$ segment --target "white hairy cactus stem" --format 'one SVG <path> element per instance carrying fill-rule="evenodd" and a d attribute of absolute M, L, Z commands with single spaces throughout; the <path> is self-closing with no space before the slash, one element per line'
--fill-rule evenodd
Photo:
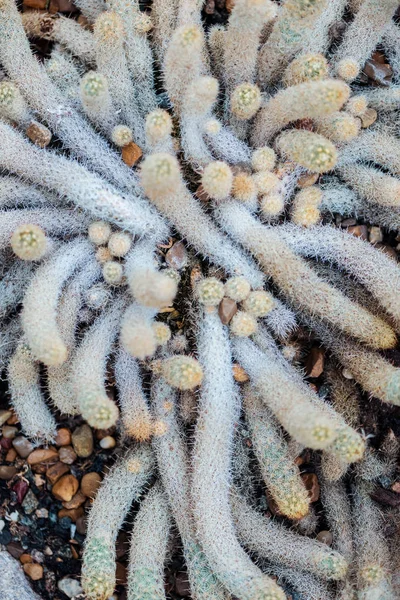
<path fill-rule="evenodd" d="M 157 343 L 152 325 L 153 319 L 156 313 L 155 309 L 145 307 L 133 302 L 125 311 L 122 319 L 120 337 L 121 343 L 124 349 L 132 356 L 141 360 L 153 356 L 157 347 Z"/>
<path fill-rule="evenodd" d="M 254 565 L 239 544 L 235 533 L 229 505 L 229 478 L 232 442 L 235 424 L 239 416 L 240 408 L 238 394 L 232 375 L 229 339 L 227 332 L 221 322 L 217 312 L 205 312 L 199 324 L 198 351 L 205 375 L 201 391 L 193 457 L 192 496 L 196 526 L 200 542 L 214 572 L 231 593 L 245 600 L 268 600 L 284 598 L 283 591 Z"/>
<path fill-rule="evenodd" d="M 342 178 L 362 197 L 374 204 L 391 207 L 400 207 L 400 179 L 383 173 L 377 169 L 361 165 L 349 165 L 341 167 L 338 171 Z"/>
<path fill-rule="evenodd" d="M 24 298 L 23 309 L 21 316 L 22 325 L 30 348 L 34 356 L 49 366 L 56 366 L 61 364 L 67 359 L 68 351 L 59 331 L 57 323 L 57 310 L 58 300 L 65 282 L 73 273 L 78 268 L 90 257 L 92 252 L 90 244 L 85 240 L 79 239 L 63 246 L 51 259 L 38 269 L 27 290 Z"/>
<path fill-rule="evenodd" d="M 324 173 L 333 169 L 337 162 L 337 152 L 336 148 L 332 142 L 323 136 L 313 132 L 295 129 L 286 131 L 280 134 L 275 143 L 277 150 L 282 156 L 315 173 Z"/>
<path fill-rule="evenodd" d="M 133 447 L 118 459 L 105 478 L 92 505 L 89 515 L 87 532 L 83 557 L 82 578 L 82 585 L 86 595 L 91 600 L 105 600 L 113 594 L 116 583 L 115 575 L 116 563 L 116 553 L 115 546 L 118 533 L 128 513 L 132 502 L 137 501 L 150 478 L 153 470 L 154 461 L 149 445 L 142 445 L 138 448 Z"/>

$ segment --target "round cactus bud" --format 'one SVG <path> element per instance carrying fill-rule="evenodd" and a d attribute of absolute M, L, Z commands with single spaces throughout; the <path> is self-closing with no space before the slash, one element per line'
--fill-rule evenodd
<path fill-rule="evenodd" d="M 123 276 L 123 266 L 119 263 L 115 261 L 107 261 L 103 266 L 102 272 L 104 279 L 108 284 L 113 285 L 118 285 L 122 282 Z"/>
<path fill-rule="evenodd" d="M 203 129 L 206 134 L 211 135 L 217 135 L 221 130 L 221 125 L 218 120 L 214 119 L 208 119 L 204 124 Z"/>
<path fill-rule="evenodd" d="M 336 67 L 336 72 L 338 76 L 342 79 L 347 82 L 351 82 L 358 76 L 360 72 L 360 68 L 358 64 L 354 59 L 350 58 L 347 58 L 340 60 Z"/>
<path fill-rule="evenodd" d="M 206 306 L 217 306 L 223 298 L 224 294 L 224 286 L 219 280 L 213 277 L 203 279 L 197 284 L 196 291 L 198 299 L 200 303 Z"/>
<path fill-rule="evenodd" d="M 18 89 L 15 84 L 10 81 L 2 81 L 0 84 L 0 107 L 1 109 L 6 106 L 11 106 L 14 101 L 16 96 L 18 92 Z"/>
<path fill-rule="evenodd" d="M 32 224 L 25 224 L 16 228 L 12 236 L 10 241 L 13 252 L 21 259 L 29 261 L 40 260 L 45 255 L 48 245 L 47 239 L 44 231 L 39 226 Z"/>
<path fill-rule="evenodd" d="M 149 140 L 154 143 L 163 139 L 172 133 L 172 120 L 169 114 L 166 110 L 160 109 L 156 109 L 148 114 L 146 118 L 146 134 Z"/>
<path fill-rule="evenodd" d="M 143 34 L 147 33 L 153 29 L 153 23 L 151 17 L 147 13 L 141 12 L 134 16 L 134 27 L 136 31 Z"/>
<path fill-rule="evenodd" d="M 273 173 L 269 171 L 261 171 L 253 175 L 253 177 L 257 190 L 260 195 L 268 194 L 276 189 L 280 182 L 279 178 Z"/>
<path fill-rule="evenodd" d="M 89 103 L 101 101 L 101 99 L 108 96 L 108 84 L 107 80 L 105 76 L 99 73 L 91 71 L 84 75 L 80 83 L 80 89 L 83 100 Z"/>
<path fill-rule="evenodd" d="M 88 289 L 85 295 L 86 306 L 94 310 L 99 310 L 105 308 L 109 301 L 111 297 L 110 291 L 104 284 L 100 283 L 92 286 Z"/>
<path fill-rule="evenodd" d="M 133 138 L 133 133 L 131 129 L 125 125 L 118 125 L 113 128 L 111 134 L 111 138 L 114 143 L 115 144 L 120 147 L 123 147 L 132 142 Z"/>
<path fill-rule="evenodd" d="M 219 161 L 215 161 L 208 164 L 204 169 L 201 181 L 203 188 L 207 195 L 218 200 L 224 199 L 229 196 L 232 187 L 233 179 L 233 175 L 231 169 L 225 162 Z"/>
<path fill-rule="evenodd" d="M 275 303 L 272 295 L 265 291 L 252 291 L 245 300 L 243 304 L 244 309 L 253 316 L 258 317 L 263 317 L 267 315 L 274 307 Z"/>
<path fill-rule="evenodd" d="M 196 359 L 186 356 L 175 356 L 163 361 L 161 367 L 163 376 L 168 384 L 181 390 L 189 390 L 194 388 L 201 384 L 203 377 L 203 370 L 200 364 Z"/>
<path fill-rule="evenodd" d="M 142 164 L 141 171 L 141 178 L 143 187 L 148 197 L 152 200 L 168 196 L 174 192 L 180 183 L 180 172 L 178 162 L 172 155 L 165 153 L 158 153 L 147 156 Z"/>
<path fill-rule="evenodd" d="M 100 264 L 104 264 L 107 262 L 112 260 L 112 256 L 110 251 L 107 247 L 103 246 L 99 246 L 97 250 L 95 255 L 96 259 Z"/>
<path fill-rule="evenodd" d="M 346 574 L 348 568 L 348 564 L 345 558 L 339 554 L 331 552 L 333 553 L 328 556 L 324 553 L 319 560 L 316 558 L 320 573 L 325 575 L 326 579 L 331 580 L 342 580 Z"/>
<path fill-rule="evenodd" d="M 225 295 L 230 298 L 238 302 L 245 300 L 248 296 L 251 290 L 250 284 L 245 278 L 241 276 L 236 276 L 238 277 L 233 277 L 227 280 L 224 287 Z"/>
<path fill-rule="evenodd" d="M 4 80 L 0 82 L 0 116 L 8 120 L 19 122 L 27 119 L 29 113 L 27 105 L 17 86 L 11 81 Z"/>
<path fill-rule="evenodd" d="M 257 196 L 257 192 L 256 185 L 252 176 L 245 173 L 240 173 L 233 178 L 232 193 L 233 197 L 238 200 L 242 202 L 251 202 L 255 200 Z"/>
<path fill-rule="evenodd" d="M 230 329 L 233 335 L 240 337 L 247 337 L 252 335 L 256 332 L 257 328 L 257 322 L 254 316 L 246 312 L 242 311 L 238 311 L 231 320 L 230 325 Z"/>
<path fill-rule="evenodd" d="M 260 90 L 256 85 L 249 83 L 242 83 L 233 90 L 231 97 L 231 109 L 233 114 L 239 119 L 244 120 L 252 118 L 258 111 L 261 105 L 261 94 Z"/>
<path fill-rule="evenodd" d="M 154 271 L 145 271 L 138 273 L 130 280 L 130 287 L 133 295 L 137 302 L 144 306 L 156 308 L 161 308 L 172 304 L 177 291 L 177 284 L 175 280 L 163 271 L 162 272 Z"/>
<path fill-rule="evenodd" d="M 335 451 L 335 454 L 349 464 L 361 460 L 365 451 L 365 443 L 362 437 L 354 430 L 351 427 L 345 426 L 339 432 L 331 448 Z"/>
<path fill-rule="evenodd" d="M 398 371 L 394 373 L 389 381 L 386 392 L 386 397 L 388 402 L 395 405 L 400 405 L 400 374 Z"/>
<path fill-rule="evenodd" d="M 107 397 L 104 393 L 90 390 L 80 390 L 80 404 L 82 415 L 89 425 L 98 429 L 107 429 L 115 425 L 119 416 L 119 410 L 115 403 Z"/>
<path fill-rule="evenodd" d="M 370 585 L 376 584 L 383 580 L 387 576 L 387 572 L 381 565 L 377 564 L 376 565 L 372 564 L 373 565 L 368 565 L 361 569 L 359 573 L 361 580 Z"/>
<path fill-rule="evenodd" d="M 318 223 L 321 217 L 319 208 L 322 198 L 322 192 L 320 188 L 316 186 L 311 186 L 300 191 L 294 198 L 292 210 L 292 220 L 295 224 L 306 227 L 312 226 Z"/>
<path fill-rule="evenodd" d="M 269 147 L 265 146 L 255 150 L 252 155 L 252 167 L 254 171 L 272 171 L 275 165 L 276 161 L 276 155 L 274 150 Z"/>
<path fill-rule="evenodd" d="M 201 31 L 199 27 L 192 25 L 186 25 L 188 26 L 183 26 L 176 30 L 172 42 L 174 46 L 178 46 L 189 51 L 190 52 L 194 51 L 199 50 L 202 44 L 203 40 L 203 36 Z"/>
<path fill-rule="evenodd" d="M 123 320 L 121 328 L 121 342 L 126 351 L 134 357 L 140 360 L 153 356 L 156 350 L 157 346 L 155 335 L 151 324 L 145 323 L 138 323 L 136 319 L 132 322 L 129 318 Z"/>
<path fill-rule="evenodd" d="M 290 63 L 285 72 L 282 80 L 285 85 L 288 86 L 296 85 L 308 81 L 314 81 L 329 77 L 328 76 L 328 63 L 325 57 L 321 54 L 306 53 L 300 56 L 295 59 Z"/>
<path fill-rule="evenodd" d="M 96 245 L 103 245 L 107 243 L 111 235 L 111 227 L 109 223 L 102 221 L 97 221 L 89 224 L 88 232 L 89 240 Z"/>
<path fill-rule="evenodd" d="M 171 268 L 167 268 L 162 271 L 162 274 L 170 278 L 178 285 L 181 279 L 181 277 L 178 271 L 178 270 Z"/>
<path fill-rule="evenodd" d="M 157 345 L 164 345 L 170 340 L 171 336 L 171 331 L 168 325 L 164 323 L 160 322 L 154 322 L 152 326 L 155 338 Z"/>
<path fill-rule="evenodd" d="M 110 11 L 104 11 L 97 18 L 94 25 L 94 33 L 102 42 L 107 43 L 121 38 L 124 34 L 123 22 L 120 16 L 116 12 Z"/>
<path fill-rule="evenodd" d="M 283 155 L 309 170 L 318 173 L 323 173 L 331 170 L 336 165 L 337 159 L 337 151 L 334 145 L 328 140 L 322 136 L 312 132 L 301 130 L 289 130 L 281 134 L 276 141 L 277 148 Z"/>
<path fill-rule="evenodd" d="M 284 199 L 282 195 L 275 192 L 273 192 L 262 197 L 260 201 L 260 208 L 263 216 L 267 219 L 271 218 L 276 217 L 283 212 L 284 208 Z"/>
<path fill-rule="evenodd" d="M 128 253 L 131 248 L 132 244 L 132 238 L 130 234 L 123 232 L 118 232 L 116 233 L 112 233 L 109 239 L 108 247 L 112 256 L 117 257 L 123 257 Z"/>
<path fill-rule="evenodd" d="M 354 96 L 349 99 L 345 107 L 346 111 L 347 111 L 352 115 L 356 117 L 364 114 L 368 107 L 368 103 L 367 99 L 364 95 L 360 94 L 361 95 Z"/>

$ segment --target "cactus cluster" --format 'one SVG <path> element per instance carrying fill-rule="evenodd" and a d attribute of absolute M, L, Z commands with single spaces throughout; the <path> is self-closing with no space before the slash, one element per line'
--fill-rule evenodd
<path fill-rule="evenodd" d="M 383 539 L 381 513 L 371 497 L 375 485 L 389 486 L 394 478 L 394 445 L 365 435 L 360 399 L 370 394 L 388 415 L 400 404 L 400 369 L 393 359 L 400 324 L 400 270 L 394 258 L 337 226 L 343 218 L 354 217 L 396 236 L 400 230 L 400 141 L 399 136 L 400 32 L 397 0 L 234 0 L 225 25 L 212 25 L 195 0 L 154 0 L 142 7 L 136 0 L 75 0 L 84 20 L 23 9 L 12 0 L 0 0 L 0 322 L 0 369 L 8 377 L 9 395 L 26 434 L 38 443 L 52 443 L 58 429 L 53 408 L 67 415 L 80 415 L 95 429 L 117 428 L 123 446 L 92 504 L 84 553 L 82 583 L 87 599 L 106 600 L 115 591 L 115 541 L 132 505 L 144 496 L 134 520 L 128 572 L 128 600 L 164 600 L 164 565 L 178 532 L 193 600 L 283 600 L 287 592 L 305 600 L 394 599 L 400 588 L 391 564 L 400 541 Z M 302 477 L 301 464 L 307 454 L 318 469 L 324 518 L 334 537 L 331 549 L 314 538 L 317 514 Z M 310 338 L 327 352 L 327 366 L 317 386 L 306 379 L 298 356 Z M 370 86 L 364 66 L 377 48 L 390 65 L 393 82 Z M 48 54 L 39 62 L 29 42 L 40 37 L 48 41 Z M 274 519 L 265 517 L 265 493 Z"/>

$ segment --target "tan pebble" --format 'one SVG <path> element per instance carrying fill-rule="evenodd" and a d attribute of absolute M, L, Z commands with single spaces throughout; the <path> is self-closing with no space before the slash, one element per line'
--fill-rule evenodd
<path fill-rule="evenodd" d="M 348 229 L 346 230 L 353 235 L 362 239 L 367 240 L 368 238 L 368 230 L 366 225 L 357 225 L 346 228 Z"/>
<path fill-rule="evenodd" d="M 1 426 L 9 420 L 13 413 L 11 411 L 7 410 L 0 410 L 0 426 Z"/>
<path fill-rule="evenodd" d="M 17 470 L 14 466 L 0 465 L 0 480 L 4 480 L 6 481 L 12 479 L 17 472 Z"/>
<path fill-rule="evenodd" d="M 78 518 L 82 517 L 84 514 L 84 510 L 82 506 L 79 507 L 74 509 L 64 509 L 66 508 L 61 509 L 58 513 L 58 518 L 60 519 L 64 517 L 69 517 L 74 523 L 76 522 Z"/>
<path fill-rule="evenodd" d="M 31 8 L 41 10 L 45 10 L 47 6 L 47 0 L 23 0 L 23 4 L 24 8 Z"/>
<path fill-rule="evenodd" d="M 249 377 L 245 370 L 239 364 L 235 363 L 232 367 L 233 376 L 236 381 L 241 383 L 249 381 Z"/>
<path fill-rule="evenodd" d="M 57 462 L 49 467 L 46 472 L 46 476 L 52 486 L 64 475 L 69 472 L 69 467 L 65 464 L 61 462 Z"/>
<path fill-rule="evenodd" d="M 111 436 L 105 436 L 99 443 L 100 447 L 103 449 L 111 449 L 115 447 L 116 445 L 116 439 Z"/>
<path fill-rule="evenodd" d="M 361 115 L 360 114 L 361 123 L 361 127 L 363 128 L 367 128 L 369 127 L 376 121 L 378 114 L 376 110 L 372 108 L 367 108 L 365 112 Z"/>
<path fill-rule="evenodd" d="M 64 446 L 59 449 L 59 457 L 60 461 L 64 463 L 69 465 L 73 464 L 76 460 L 77 459 L 77 455 L 72 446 Z"/>
<path fill-rule="evenodd" d="M 331 546 L 333 539 L 332 533 L 329 531 L 326 530 L 319 532 L 316 538 L 319 542 L 323 543 L 329 546 Z"/>
<path fill-rule="evenodd" d="M 376 226 L 372 226 L 370 229 L 369 236 L 369 240 L 371 244 L 381 243 L 383 240 L 383 234 L 381 228 Z"/>
<path fill-rule="evenodd" d="M 82 477 L 81 484 L 81 491 L 86 497 L 91 498 L 95 496 L 97 491 L 101 484 L 102 478 L 97 472 L 91 472 L 86 474 Z"/>
<path fill-rule="evenodd" d="M 391 487 L 392 491 L 397 492 L 395 493 L 400 493 L 400 482 L 395 482 Z"/>
<path fill-rule="evenodd" d="M 354 377 L 350 370 L 346 368 L 345 367 L 342 371 L 342 374 L 345 379 L 352 380 L 354 379 Z"/>
<path fill-rule="evenodd" d="M 21 563 L 22 564 L 26 564 L 34 562 L 30 554 L 26 553 L 24 553 L 20 555 L 19 559 Z"/>
<path fill-rule="evenodd" d="M 63 507 L 67 509 L 75 509 L 79 507 L 86 501 L 86 496 L 81 492 L 83 491 L 78 490 L 78 492 L 72 497 L 70 501 L 67 502 L 63 502 Z"/>
<path fill-rule="evenodd" d="M 165 259 L 168 266 L 174 269 L 179 270 L 183 268 L 187 265 L 188 260 L 187 253 L 185 246 L 182 241 L 178 241 L 168 250 L 165 256 Z"/>
<path fill-rule="evenodd" d="M 7 453 L 5 458 L 6 462 L 12 462 L 16 459 L 17 455 L 17 453 L 15 449 L 13 448 L 11 448 Z"/>
<path fill-rule="evenodd" d="M 23 569 L 25 573 L 28 577 L 34 581 L 36 581 L 42 579 L 43 575 L 43 568 L 40 564 L 34 563 L 26 563 L 28 564 L 24 564 Z"/>
<path fill-rule="evenodd" d="M 320 493 L 320 488 L 317 476 L 312 473 L 308 473 L 300 475 L 309 494 L 310 502 L 315 502 L 319 499 Z"/>
<path fill-rule="evenodd" d="M 134 166 L 137 162 L 142 156 L 142 149 L 133 142 L 130 143 L 123 147 L 121 151 L 122 155 L 122 161 L 130 167 Z"/>
<path fill-rule="evenodd" d="M 26 132 L 27 137 L 36 145 L 44 149 L 50 142 L 52 137 L 52 133 L 48 128 L 41 124 L 36 122 L 31 122 L 29 126 L 27 127 Z"/>
<path fill-rule="evenodd" d="M 4 438 L 9 439 L 13 439 L 15 438 L 18 431 L 19 430 L 15 427 L 6 425 L 2 427 L 2 434 Z"/>
<path fill-rule="evenodd" d="M 7 420 L 7 424 L 10 425 L 14 425 L 19 423 L 19 418 L 17 414 L 13 412 L 12 413 L 11 417 Z"/>
<path fill-rule="evenodd" d="M 58 500 L 67 502 L 71 500 L 74 495 L 75 495 L 79 488 L 79 483 L 77 479 L 72 474 L 68 474 L 61 477 L 54 485 L 52 489 L 52 495 Z"/>
<path fill-rule="evenodd" d="M 25 458 L 29 456 L 33 452 L 34 448 L 33 444 L 29 440 L 23 436 L 18 436 L 13 440 L 12 444 L 14 448 L 18 454 L 21 458 Z"/>
<path fill-rule="evenodd" d="M 67 446 L 71 445 L 71 432 L 66 428 L 62 428 L 58 429 L 55 441 L 56 446 Z"/>
<path fill-rule="evenodd" d="M 72 436 L 72 441 L 73 447 L 78 457 L 85 458 L 89 457 L 93 451 L 93 434 L 91 429 L 88 425 L 84 424 L 73 431 Z"/>
<path fill-rule="evenodd" d="M 45 448 L 35 450 L 28 456 L 27 461 L 29 465 L 35 465 L 39 463 L 54 461 L 54 462 L 58 460 L 58 453 L 56 449 L 50 448 L 45 449 Z"/>
<path fill-rule="evenodd" d="M 323 373 L 324 369 L 324 363 L 325 353 L 323 349 L 319 347 L 312 347 L 306 363 L 306 373 L 308 377 L 315 378 L 319 377 Z"/>

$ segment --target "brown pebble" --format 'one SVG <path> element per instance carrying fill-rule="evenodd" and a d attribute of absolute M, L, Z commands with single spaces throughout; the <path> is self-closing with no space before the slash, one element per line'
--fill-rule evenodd
<path fill-rule="evenodd" d="M 198 188 L 196 190 L 194 194 L 196 198 L 197 198 L 202 202 L 206 203 L 211 199 L 205 191 L 202 185 L 200 184 Z"/>
<path fill-rule="evenodd" d="M 360 116 L 361 121 L 361 125 L 362 129 L 370 127 L 376 120 L 378 116 L 378 114 L 376 110 L 372 108 L 367 108 L 364 113 Z"/>
<path fill-rule="evenodd" d="M 225 325 L 229 324 L 229 323 L 238 310 L 236 302 L 230 298 L 224 297 L 219 304 L 218 313 L 222 323 Z"/>
<path fill-rule="evenodd" d="M 16 449 L 12 448 L 7 452 L 5 459 L 6 462 L 12 462 L 16 459 L 17 455 Z"/>
<path fill-rule="evenodd" d="M 75 523 L 78 519 L 84 515 L 84 510 L 82 506 L 79 507 L 74 509 L 68 509 L 64 508 L 59 511 L 58 514 L 58 518 L 60 519 L 64 517 L 68 517 Z"/>
<path fill-rule="evenodd" d="M 315 378 L 319 377 L 323 373 L 324 369 L 324 361 L 325 353 L 323 349 L 319 347 L 312 347 L 307 359 L 306 366 L 306 373 L 308 377 Z"/>
<path fill-rule="evenodd" d="M 17 470 L 14 466 L 0 465 L 0 480 L 9 480 L 13 478 L 17 472 Z"/>
<path fill-rule="evenodd" d="M 49 11 L 51 13 L 76 13 L 77 9 L 75 5 L 69 0 L 50 0 Z"/>
<path fill-rule="evenodd" d="M 20 457 L 22 458 L 26 458 L 31 454 L 34 449 L 33 445 L 28 439 L 23 436 L 18 436 L 13 440 L 12 444 L 15 449 Z"/>
<path fill-rule="evenodd" d="M 59 457 L 60 461 L 64 463 L 69 465 L 73 464 L 76 460 L 77 459 L 77 455 L 72 446 L 64 446 L 59 449 Z"/>
<path fill-rule="evenodd" d="M 121 151 L 122 155 L 122 159 L 127 166 L 133 167 L 142 156 L 142 149 L 133 142 L 131 142 L 124 146 Z"/>
<path fill-rule="evenodd" d="M 70 446 L 71 444 L 71 432 L 66 428 L 62 428 L 58 429 L 55 441 L 56 446 Z"/>
<path fill-rule="evenodd" d="M 188 260 L 187 253 L 185 246 L 182 241 L 178 241 L 168 250 L 165 256 L 165 260 L 169 267 L 179 270 L 183 268 L 187 265 Z"/>
<path fill-rule="evenodd" d="M 323 543 L 329 546 L 331 546 L 333 539 L 332 533 L 329 531 L 326 530 L 319 532 L 316 538 L 319 542 Z"/>
<path fill-rule="evenodd" d="M 300 475 L 309 494 L 310 502 L 315 502 L 319 499 L 320 493 L 320 488 L 318 480 L 316 474 L 310 473 Z"/>
<path fill-rule="evenodd" d="M 188 576 L 186 572 L 178 572 L 175 577 L 175 591 L 179 596 L 184 597 L 189 597 L 191 592 L 190 591 L 189 581 L 188 580 Z"/>
<path fill-rule="evenodd" d="M 381 243 L 383 240 L 383 234 L 381 228 L 376 226 L 372 226 L 370 229 L 369 234 L 369 239 L 370 243 L 374 244 Z"/>
<path fill-rule="evenodd" d="M 13 439 L 15 438 L 18 431 L 17 427 L 5 425 L 2 429 L 2 434 L 4 438 L 9 439 Z"/>
<path fill-rule="evenodd" d="M 368 78 L 382 86 L 389 86 L 393 75 L 393 71 L 390 65 L 385 62 L 381 62 L 377 57 L 375 52 L 371 58 L 372 59 L 367 60 L 363 68 L 363 72 Z"/>
<path fill-rule="evenodd" d="M 56 482 L 52 488 L 52 495 L 58 500 L 66 502 L 70 501 L 77 492 L 79 488 L 79 483 L 75 476 L 68 474 L 63 476 Z"/>
<path fill-rule="evenodd" d="M 15 541 L 13 541 L 8 544 L 7 544 L 6 548 L 10 555 L 17 559 L 21 558 L 20 557 L 24 552 L 22 547 L 20 543 Z"/>
<path fill-rule="evenodd" d="M 395 249 L 391 246 L 386 245 L 377 243 L 376 245 L 375 243 L 375 248 L 380 249 L 388 256 L 391 258 L 395 259 L 397 262 L 397 254 Z"/>
<path fill-rule="evenodd" d="M 67 509 L 75 509 L 81 506 L 86 500 L 86 497 L 79 489 L 78 492 L 73 496 L 71 500 L 67 502 L 63 502 L 63 507 Z"/>
<path fill-rule="evenodd" d="M 28 564 L 33 562 L 32 556 L 30 554 L 26 553 L 22 553 L 19 558 L 21 564 Z"/>
<path fill-rule="evenodd" d="M 29 8 L 41 10 L 45 10 L 47 6 L 47 0 L 23 0 L 23 5 L 25 8 Z"/>
<path fill-rule="evenodd" d="M 395 482 L 391 487 L 392 491 L 396 492 L 396 493 L 400 494 L 400 482 Z"/>
<path fill-rule="evenodd" d="M 214 14 L 215 10 L 215 0 L 206 0 L 206 3 L 204 9 L 205 13 L 210 15 Z"/>
<path fill-rule="evenodd" d="M 93 451 L 93 434 L 91 429 L 86 423 L 73 431 L 72 436 L 72 441 L 73 447 L 78 457 L 85 458 L 89 457 Z"/>
<path fill-rule="evenodd" d="M 17 414 L 13 412 L 12 413 L 11 417 L 7 420 L 7 424 L 10 425 L 14 425 L 19 423 L 19 418 Z"/>
<path fill-rule="evenodd" d="M 340 224 L 341 224 L 341 226 L 345 228 L 356 225 L 357 223 L 356 219 L 352 218 L 346 218 L 348 219 L 343 219 Z"/>
<path fill-rule="evenodd" d="M 83 535 L 85 535 L 87 530 L 87 521 L 85 516 L 80 516 L 76 521 L 76 527 L 78 534 Z"/>
<path fill-rule="evenodd" d="M 42 579 L 44 570 L 43 571 L 43 567 L 39 564 L 35 563 L 28 563 L 23 565 L 23 569 L 25 573 L 28 577 L 34 581 L 36 581 Z"/>
<path fill-rule="evenodd" d="M 12 412 L 8 410 L 0 410 L 0 426 L 1 426 L 9 420 L 12 415 Z"/>
<path fill-rule="evenodd" d="M 48 468 L 46 472 L 46 476 L 52 486 L 64 475 L 69 472 L 69 467 L 64 463 L 60 462 L 56 462 L 56 463 Z"/>
<path fill-rule="evenodd" d="M 238 382 L 243 383 L 249 381 L 249 377 L 245 370 L 239 364 L 235 363 L 234 363 L 232 367 L 232 371 L 234 379 Z"/>
<path fill-rule="evenodd" d="M 400 505 L 400 494 L 388 489 L 378 487 L 369 495 L 372 499 L 380 504 L 387 506 L 396 507 Z"/>
<path fill-rule="evenodd" d="M 40 448 L 35 450 L 27 457 L 27 461 L 29 465 L 35 465 L 39 463 L 51 462 L 52 461 L 54 462 L 58 460 L 58 453 L 56 449 L 50 448 Z"/>
<path fill-rule="evenodd" d="M 115 447 L 116 445 L 116 441 L 114 437 L 110 436 L 106 436 L 100 440 L 100 442 L 99 444 L 102 449 L 111 449 Z"/>
<path fill-rule="evenodd" d="M 302 188 L 304 188 L 309 187 L 313 185 L 318 181 L 319 175 L 320 174 L 314 173 L 307 173 L 301 176 L 300 176 L 297 182 L 297 187 Z"/>
<path fill-rule="evenodd" d="M 52 133 L 48 128 L 41 124 L 34 121 L 32 121 L 29 125 L 26 130 L 26 134 L 29 139 L 36 145 L 44 149 L 50 142 L 52 137 Z"/>
<path fill-rule="evenodd" d="M 353 235 L 362 239 L 367 240 L 368 238 L 368 230 L 366 225 L 356 225 L 354 226 L 348 227 L 348 232 Z"/>
<path fill-rule="evenodd" d="M 81 484 L 81 491 L 86 497 L 90 498 L 94 498 L 100 485 L 102 480 L 100 475 L 95 472 L 91 472 L 86 474 L 82 477 Z"/>

